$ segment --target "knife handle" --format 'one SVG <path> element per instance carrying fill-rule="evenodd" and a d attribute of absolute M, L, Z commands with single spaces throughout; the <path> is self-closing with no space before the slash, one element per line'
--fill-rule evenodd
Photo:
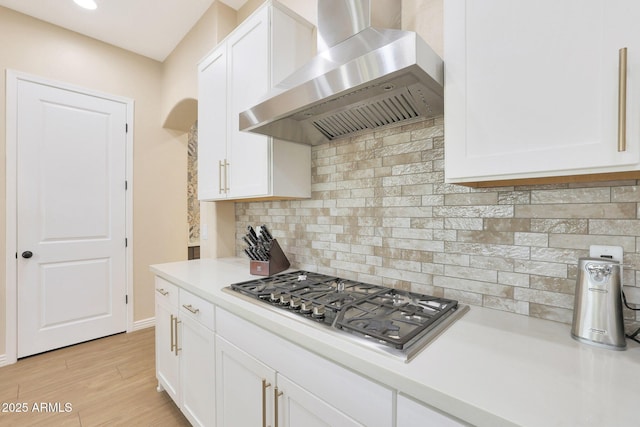
<path fill-rule="evenodd" d="M 253 246 L 253 244 L 247 236 L 242 236 L 242 240 L 249 246 Z"/>
<path fill-rule="evenodd" d="M 251 235 L 252 234 L 248 234 L 245 236 L 250 243 L 249 243 L 252 247 L 257 245 L 258 243 L 258 239 Z"/>
<path fill-rule="evenodd" d="M 273 240 L 273 236 L 272 235 L 267 228 L 267 227 L 264 223 L 260 228 L 261 232 L 261 236 L 263 233 L 267 241 L 269 241 Z"/>
<path fill-rule="evenodd" d="M 248 233 L 247 234 L 251 236 L 257 241 L 258 239 L 258 237 L 255 231 L 251 225 L 250 224 L 247 228 Z"/>

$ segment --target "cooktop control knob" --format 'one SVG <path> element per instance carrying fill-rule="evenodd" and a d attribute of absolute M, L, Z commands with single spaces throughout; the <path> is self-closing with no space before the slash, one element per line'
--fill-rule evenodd
<path fill-rule="evenodd" d="M 292 297 L 289 303 L 290 307 L 290 308 L 295 310 L 300 309 L 301 305 L 301 298 L 299 297 L 294 297 L 296 296 Z"/>
<path fill-rule="evenodd" d="M 281 294 L 276 292 L 272 292 L 270 295 L 270 298 L 269 298 L 271 302 L 276 303 L 280 301 L 280 296 Z"/>
<path fill-rule="evenodd" d="M 313 309 L 312 316 L 317 318 L 321 318 L 325 316 L 325 306 L 323 305 L 315 305 L 317 306 L 313 306 Z"/>
<path fill-rule="evenodd" d="M 313 305 L 314 304 L 310 301 L 302 301 L 301 305 L 300 306 L 300 313 L 304 314 L 308 314 L 312 313 Z"/>
<path fill-rule="evenodd" d="M 291 295 L 287 294 L 283 294 L 281 295 L 280 296 L 280 304 L 283 305 L 289 305 L 289 303 L 291 299 Z"/>

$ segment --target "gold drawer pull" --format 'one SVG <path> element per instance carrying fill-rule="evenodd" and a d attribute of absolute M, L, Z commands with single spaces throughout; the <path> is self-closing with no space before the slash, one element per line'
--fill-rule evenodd
<path fill-rule="evenodd" d="M 182 306 L 190 312 L 194 314 L 198 314 L 199 313 L 199 309 L 198 308 L 194 308 L 191 304 L 187 305 L 184 305 Z"/>
<path fill-rule="evenodd" d="M 157 289 L 155 290 L 163 296 L 167 296 L 169 293 L 169 291 L 164 290 L 166 289 L 161 288 L 159 289 Z"/>

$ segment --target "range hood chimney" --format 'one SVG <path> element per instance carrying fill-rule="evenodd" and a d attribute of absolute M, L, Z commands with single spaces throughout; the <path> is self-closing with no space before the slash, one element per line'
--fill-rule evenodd
<path fill-rule="evenodd" d="M 401 0 L 318 0 L 318 55 L 276 86 L 261 103 L 241 113 L 239 117 L 240 130 L 264 134 L 281 139 L 314 145 L 400 123 L 432 117 L 443 113 L 443 61 L 416 33 L 399 30 Z M 384 28 L 371 26 L 381 24 Z"/>

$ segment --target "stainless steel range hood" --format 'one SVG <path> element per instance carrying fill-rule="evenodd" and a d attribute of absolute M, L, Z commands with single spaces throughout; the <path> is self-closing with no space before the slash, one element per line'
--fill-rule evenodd
<path fill-rule="evenodd" d="M 282 139 L 314 145 L 400 123 L 443 114 L 443 61 L 416 33 L 387 28 L 390 19 L 394 27 L 399 27 L 401 2 L 397 0 L 318 0 L 318 55 L 276 86 L 261 103 L 241 113 L 239 119 L 239 129 L 268 135 Z M 370 25 L 381 19 L 386 22 L 383 30 Z"/>

